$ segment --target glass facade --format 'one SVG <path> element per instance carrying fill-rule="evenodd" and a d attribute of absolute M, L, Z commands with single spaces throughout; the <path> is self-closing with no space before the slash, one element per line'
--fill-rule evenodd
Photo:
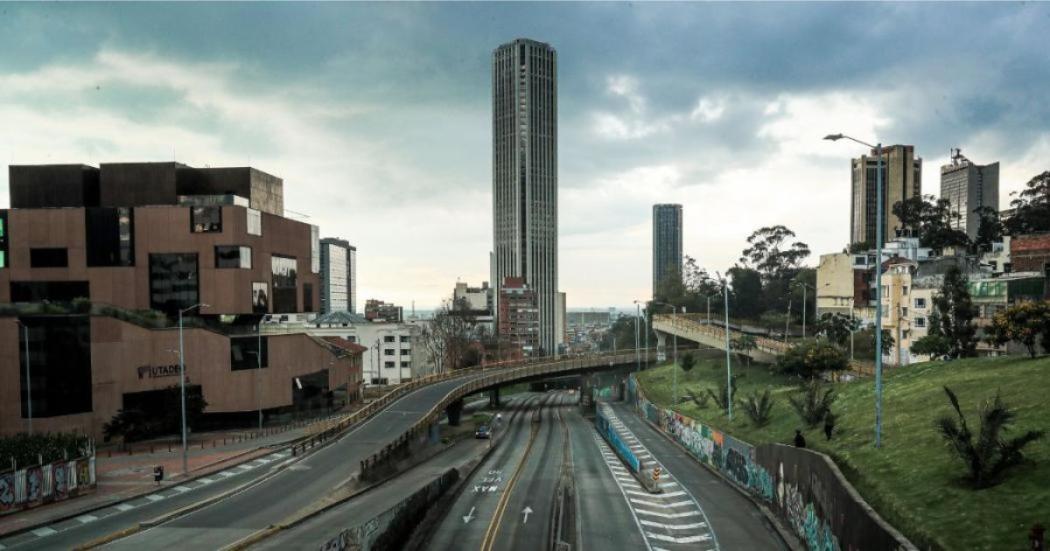
<path fill-rule="evenodd" d="M 8 268 L 8 210 L 0 210 L 0 268 Z"/>
<path fill-rule="evenodd" d="M 89 298 L 89 285 L 87 281 L 12 281 L 10 284 L 11 302 L 41 302 L 45 300 L 53 302 L 70 302 L 77 298 Z"/>
<path fill-rule="evenodd" d="M 246 228 L 249 235 L 262 236 L 262 220 L 261 211 L 247 207 L 246 212 L 247 219 L 246 222 Z"/>
<path fill-rule="evenodd" d="M 191 228 L 194 233 L 222 232 L 222 210 L 221 206 L 195 206 L 191 208 Z"/>
<path fill-rule="evenodd" d="M 259 368 L 260 354 L 262 368 L 268 368 L 268 341 L 266 337 L 260 338 L 257 336 L 247 336 L 243 337 L 230 337 L 231 365 L 231 371 L 254 369 Z"/>
<path fill-rule="evenodd" d="M 68 250 L 65 248 L 32 248 L 30 251 L 30 267 L 35 268 L 64 267 L 68 267 Z"/>
<path fill-rule="evenodd" d="M 215 246 L 215 268 L 236 268 L 251 269 L 252 265 L 252 251 L 250 247 L 245 246 L 227 245 Z"/>
<path fill-rule="evenodd" d="M 269 285 L 265 282 L 252 282 L 252 298 L 253 312 L 264 314 L 269 312 Z"/>
<path fill-rule="evenodd" d="M 134 240 L 133 209 L 121 207 L 119 208 L 88 208 L 85 212 L 85 231 L 87 250 L 87 266 L 95 267 L 134 266 Z"/>
<path fill-rule="evenodd" d="M 20 328 L 19 356 L 23 369 L 19 369 L 21 388 L 21 414 L 24 419 L 28 417 L 29 396 L 31 391 L 33 417 L 49 417 L 88 412 L 92 412 L 92 388 L 90 340 L 90 316 L 62 316 L 42 318 L 22 318 L 23 327 L 28 327 L 29 382 L 24 368 L 26 360 L 25 329 Z"/>
<path fill-rule="evenodd" d="M 297 259 L 293 257 L 288 257 L 277 255 L 272 255 L 271 260 L 272 280 L 273 313 L 292 313 L 297 311 L 296 299 L 297 277 Z"/>
<path fill-rule="evenodd" d="M 173 316 L 177 315 L 178 310 L 187 308 L 199 303 L 199 274 L 198 255 L 194 253 L 149 254 L 150 272 L 150 303 L 152 309 L 165 312 Z"/>

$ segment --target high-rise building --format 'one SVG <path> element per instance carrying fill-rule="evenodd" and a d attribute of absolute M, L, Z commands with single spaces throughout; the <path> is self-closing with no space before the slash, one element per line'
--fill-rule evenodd
<path fill-rule="evenodd" d="M 352 255 L 355 251 L 354 247 L 345 240 L 334 238 L 325 238 L 320 240 L 321 311 L 325 313 L 340 312 L 353 312 L 351 293 L 353 283 L 352 270 Z"/>
<path fill-rule="evenodd" d="M 545 354 L 556 351 L 555 321 L 558 284 L 558 249 L 557 94 L 557 55 L 550 45 L 527 39 L 518 39 L 495 48 L 492 59 L 493 143 L 493 186 L 494 276 L 499 301 L 502 297 L 501 286 L 507 277 L 521 278 L 535 297 L 539 324 L 538 346 Z"/>
<path fill-rule="evenodd" d="M 358 284 L 356 254 L 356 247 L 352 245 L 348 247 L 348 276 L 349 280 L 348 287 L 349 313 L 357 313 L 356 308 L 358 304 L 357 299 L 357 290 Z"/>
<path fill-rule="evenodd" d="M 915 157 L 913 145 L 892 145 L 883 147 L 882 151 L 883 167 L 883 242 L 895 239 L 895 231 L 900 225 L 899 218 L 892 213 L 892 207 L 896 203 L 909 198 L 921 195 L 921 181 L 922 159 Z M 876 243 L 877 195 L 876 197 L 878 160 L 875 149 L 871 153 L 852 160 L 851 243 L 867 243 L 873 247 Z"/>
<path fill-rule="evenodd" d="M 538 338 L 540 330 L 538 310 L 536 306 L 535 292 L 519 277 L 507 277 L 500 285 L 498 324 L 499 339 L 511 347 L 520 351 L 525 355 L 532 355 L 536 353 L 538 346 Z"/>
<path fill-rule="evenodd" d="M 368 321 L 377 322 L 403 322 L 403 308 L 394 304 L 374 299 L 368 299 L 365 305 L 365 317 Z"/>
<path fill-rule="evenodd" d="M 653 278 L 652 283 L 653 296 L 655 296 L 658 288 L 669 277 L 681 277 L 683 264 L 682 223 L 682 206 L 678 204 L 657 204 L 653 206 L 652 259 Z"/>
<path fill-rule="evenodd" d="M 989 207 L 998 212 L 999 204 L 999 162 L 986 165 L 977 165 L 962 155 L 960 149 L 952 149 L 951 164 L 941 166 L 941 178 L 940 197 L 950 201 L 952 211 L 960 216 L 952 221 L 952 226 L 958 230 L 965 231 L 971 239 L 976 238 L 980 223 L 980 216 L 974 211 L 981 207 Z"/>

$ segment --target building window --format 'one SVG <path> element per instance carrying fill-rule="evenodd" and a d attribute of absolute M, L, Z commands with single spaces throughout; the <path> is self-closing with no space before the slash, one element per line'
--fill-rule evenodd
<path fill-rule="evenodd" d="M 396 362 L 392 361 L 387 361 L 383 364 L 385 368 L 395 368 L 396 366 Z"/>
<path fill-rule="evenodd" d="M 26 282 L 12 281 L 10 285 L 11 301 L 17 303 L 26 302 L 33 303 L 47 300 L 53 302 L 71 302 L 77 298 L 89 298 L 89 283 L 85 281 L 30 281 Z"/>
<path fill-rule="evenodd" d="M 907 295 L 908 293 L 908 286 L 904 285 L 906 286 L 902 286 L 902 294 Z"/>
<path fill-rule="evenodd" d="M 268 284 L 265 282 L 252 282 L 252 297 L 253 313 L 259 313 L 264 314 L 269 312 L 269 299 Z"/>
<path fill-rule="evenodd" d="M 274 313 L 291 313 L 297 311 L 296 301 L 297 275 L 297 258 L 277 255 L 272 255 L 271 259 L 272 277 L 272 301 Z"/>
<path fill-rule="evenodd" d="M 924 298 L 915 298 L 914 301 L 914 307 L 918 309 L 925 309 L 926 307 L 926 299 Z"/>
<path fill-rule="evenodd" d="M 0 268 L 7 268 L 8 246 L 8 210 L 0 210 Z"/>
<path fill-rule="evenodd" d="M 411 354 L 411 350 L 407 349 L 401 349 L 400 351 L 400 355 L 402 356 L 406 356 Z"/>
<path fill-rule="evenodd" d="M 386 335 L 388 336 L 384 336 L 384 342 L 389 343 L 391 343 L 395 342 L 395 336 L 391 335 Z"/>
<path fill-rule="evenodd" d="M 404 336 L 400 336 L 400 342 L 404 343 L 408 343 L 411 342 L 411 337 L 406 335 L 402 335 Z"/>
<path fill-rule="evenodd" d="M 193 233 L 199 233 L 222 232 L 222 210 L 221 206 L 195 206 L 191 207 L 191 229 Z"/>
<path fill-rule="evenodd" d="M 85 228 L 87 263 L 88 267 L 101 267 L 134 266 L 133 209 L 121 207 L 119 208 L 88 208 L 85 212 Z"/>
<path fill-rule="evenodd" d="M 246 208 L 246 227 L 248 235 L 261 236 L 262 234 L 262 220 L 261 211 L 250 208 Z"/>
<path fill-rule="evenodd" d="M 248 336 L 244 337 L 230 337 L 231 371 L 254 369 L 258 369 L 261 361 L 261 368 L 268 368 L 268 339 L 264 337 L 260 339 L 258 336 Z"/>
<path fill-rule="evenodd" d="M 924 317 L 917 317 L 914 319 L 915 327 L 919 328 L 923 328 L 926 327 L 926 318 Z"/>
<path fill-rule="evenodd" d="M 187 308 L 199 303 L 199 282 L 198 255 L 194 253 L 149 254 L 150 272 L 150 303 L 152 309 L 165 312 L 173 316 L 177 314 L 178 310 Z"/>
<path fill-rule="evenodd" d="M 28 344 L 31 368 L 28 389 L 25 369 L 19 369 L 21 388 L 21 414 L 23 418 L 28 417 L 28 390 L 31 390 L 33 417 L 51 417 L 92 411 L 92 380 L 90 318 L 86 316 L 63 316 L 44 318 L 26 318 L 22 320 L 28 328 Z M 21 365 L 25 364 L 25 345 L 18 347 Z"/>
<path fill-rule="evenodd" d="M 223 245 L 215 247 L 215 268 L 233 268 L 252 269 L 252 251 L 250 247 L 233 245 Z"/>
<path fill-rule="evenodd" d="M 62 267 L 68 267 L 68 252 L 66 248 L 32 248 L 30 251 L 30 267 L 35 268 Z"/>
<path fill-rule="evenodd" d="M 385 349 L 384 351 L 384 355 L 387 356 L 394 356 L 395 354 L 395 350 L 393 349 Z"/>
<path fill-rule="evenodd" d="M 406 361 L 402 361 L 401 363 L 401 367 L 404 368 L 409 368 L 411 367 L 410 362 Z"/>
<path fill-rule="evenodd" d="M 303 283 L 303 312 L 314 312 L 313 287 L 311 283 Z"/>

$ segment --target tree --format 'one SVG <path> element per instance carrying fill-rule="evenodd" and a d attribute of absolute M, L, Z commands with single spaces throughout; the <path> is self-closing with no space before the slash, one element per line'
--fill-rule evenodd
<path fill-rule="evenodd" d="M 1023 462 L 1024 458 L 1022 451 L 1024 447 L 1044 436 L 1044 431 L 1028 431 L 1016 438 L 1006 439 L 1001 435 L 1016 418 L 1016 412 L 1007 407 L 997 393 L 993 401 L 985 401 L 980 411 L 980 426 L 976 435 L 971 431 L 954 392 L 945 385 L 944 389 L 956 416 L 944 415 L 935 422 L 937 430 L 947 443 L 954 454 L 966 465 L 968 482 L 975 488 L 986 488 L 999 482 L 1007 469 Z"/>
<path fill-rule="evenodd" d="M 1024 189 L 1011 201 L 1011 206 L 1014 210 L 1014 214 L 1007 219 L 1004 224 L 1006 233 L 1013 235 L 1050 231 L 1050 171 L 1045 171 L 1030 179 L 1026 184 Z"/>
<path fill-rule="evenodd" d="M 822 336 L 840 347 L 844 348 L 848 345 L 851 334 L 859 328 L 860 324 L 859 320 L 847 315 L 840 313 L 825 313 L 815 321 L 815 330 L 816 334 Z"/>
<path fill-rule="evenodd" d="M 749 394 L 744 400 L 740 401 L 741 408 L 745 411 L 756 427 L 762 427 L 769 423 L 771 416 L 771 412 L 775 402 L 770 390 L 767 388 L 760 396 L 756 391 Z"/>
<path fill-rule="evenodd" d="M 750 352 L 757 349 L 757 339 L 751 335 L 744 334 L 739 337 L 731 340 L 730 346 L 732 350 L 739 351 L 746 359 L 746 365 L 750 368 L 751 359 Z"/>
<path fill-rule="evenodd" d="M 685 353 L 679 360 L 679 365 L 683 371 L 687 373 L 692 370 L 696 363 L 696 359 L 692 353 Z"/>
<path fill-rule="evenodd" d="M 927 335 L 917 340 L 911 345 L 910 349 L 912 353 L 920 355 L 927 355 L 934 359 L 939 359 L 950 355 L 951 349 L 951 341 L 943 332 L 940 316 L 936 311 L 929 316 L 928 321 L 929 322 Z"/>
<path fill-rule="evenodd" d="M 795 233 L 783 225 L 777 225 L 759 228 L 746 239 L 749 245 L 743 252 L 740 261 L 744 266 L 757 270 L 762 276 L 764 281 L 776 279 L 789 279 L 794 276 L 802 261 L 811 254 L 807 244 L 799 241 L 788 244 L 788 241 L 795 237 Z"/>
<path fill-rule="evenodd" d="M 899 237 L 918 237 L 921 233 L 924 215 L 928 208 L 928 204 L 923 197 L 916 195 L 895 203 L 892 207 L 892 214 L 897 217 L 901 225 L 894 229 Z"/>
<path fill-rule="evenodd" d="M 957 266 L 951 266 L 945 274 L 943 282 L 938 294 L 933 297 L 933 304 L 939 317 L 940 331 L 949 343 L 948 356 L 954 358 L 976 356 L 976 327 L 973 322 L 978 310 L 973 304 L 969 292 L 967 278 Z"/>
<path fill-rule="evenodd" d="M 971 243 L 965 231 L 954 229 L 954 223 L 962 216 L 952 210 L 950 201 L 946 199 L 937 199 L 931 196 L 914 196 L 893 204 L 892 211 L 901 223 L 895 230 L 901 237 L 918 237 L 922 246 L 937 250 L 941 250 L 949 246 L 968 247 Z"/>
<path fill-rule="evenodd" d="M 687 392 L 687 397 L 696 405 L 698 409 L 706 409 L 711 396 L 702 389 L 698 391 L 693 391 L 691 390 Z"/>
<path fill-rule="evenodd" d="M 820 424 L 831 411 L 831 406 L 836 397 L 832 387 L 826 387 L 815 379 L 807 382 L 803 385 L 800 392 L 795 395 L 789 396 L 789 401 L 807 427 L 812 428 Z"/>
<path fill-rule="evenodd" d="M 731 379 L 731 386 L 724 382 L 720 384 L 720 387 L 717 393 L 712 389 L 707 389 L 707 394 L 719 407 L 723 412 L 727 412 L 730 404 L 732 403 L 738 390 L 737 380 L 740 375 L 733 375 Z"/>
<path fill-rule="evenodd" d="M 1003 232 L 1004 228 L 998 211 L 992 207 L 986 206 L 981 206 L 973 211 L 979 217 L 979 223 L 977 233 L 973 243 L 973 249 L 975 253 L 992 251 L 992 243 L 997 242 L 1002 240 Z"/>
<path fill-rule="evenodd" d="M 638 326 L 639 347 L 644 347 L 646 326 L 645 320 L 632 315 L 630 316 L 620 316 L 603 336 L 600 345 L 601 350 L 613 350 L 614 344 L 616 348 L 621 350 L 634 348 L 636 341 L 636 321 Z M 656 335 L 650 329 L 649 342 L 653 347 L 656 342 Z"/>
<path fill-rule="evenodd" d="M 422 344 L 435 364 L 437 372 L 460 369 L 476 364 L 470 362 L 481 359 L 469 352 L 473 344 L 479 340 L 476 330 L 476 320 L 469 312 L 469 308 L 461 304 L 452 309 L 444 306 L 436 311 L 434 317 L 423 329 L 421 336 Z M 514 345 L 507 342 L 508 348 Z"/>
<path fill-rule="evenodd" d="M 993 318 L 992 323 L 988 330 L 988 340 L 993 344 L 1000 346 L 1012 340 L 1025 346 L 1030 356 L 1034 358 L 1036 354 L 1036 338 L 1041 337 L 1043 348 L 1050 351 L 1050 302 L 1044 301 L 1035 302 L 1031 301 L 1026 301 L 1011 306 L 1005 310 L 997 313 Z"/>
<path fill-rule="evenodd" d="M 761 275 L 757 270 L 741 267 L 734 267 L 728 271 L 731 287 L 730 299 L 731 305 L 730 311 L 735 317 L 747 319 L 754 319 L 761 315 L 765 309 L 763 302 L 763 285 Z"/>
<path fill-rule="evenodd" d="M 777 369 L 782 373 L 808 379 L 813 379 L 828 371 L 836 372 L 848 369 L 849 361 L 841 350 L 825 339 L 813 339 L 795 345 L 777 359 Z"/>

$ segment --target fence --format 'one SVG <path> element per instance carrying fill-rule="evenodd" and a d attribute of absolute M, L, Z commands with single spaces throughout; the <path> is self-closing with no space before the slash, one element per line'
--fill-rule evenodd
<path fill-rule="evenodd" d="M 62 500 L 94 490 L 96 482 L 95 471 L 95 456 L 91 455 L 70 460 L 64 460 L 0 473 L 0 515 L 6 515 L 43 504 Z"/>
<path fill-rule="evenodd" d="M 646 419 L 687 449 L 694 458 L 708 466 L 762 502 L 812 550 L 827 551 L 879 549 L 896 550 L 916 550 L 914 546 L 895 529 L 879 517 L 859 495 L 827 456 L 814 451 L 776 444 L 754 446 L 686 416 L 658 406 L 647 399 L 633 376 L 629 380 L 629 395 L 634 397 L 639 411 Z"/>

